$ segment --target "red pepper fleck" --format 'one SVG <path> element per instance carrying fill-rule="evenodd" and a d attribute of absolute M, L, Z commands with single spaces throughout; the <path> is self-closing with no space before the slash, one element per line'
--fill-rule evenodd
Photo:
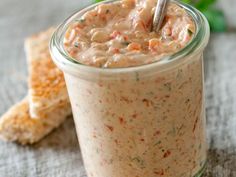
<path fill-rule="evenodd" d="M 164 153 L 163 158 L 166 158 L 172 153 L 168 150 Z"/>
<path fill-rule="evenodd" d="M 114 129 L 114 127 L 108 125 L 104 125 L 112 132 Z"/>
<path fill-rule="evenodd" d="M 185 152 L 181 152 L 181 155 L 184 156 L 185 154 Z"/>
<path fill-rule="evenodd" d="M 83 29 L 84 27 L 85 26 L 81 24 L 77 24 L 75 28 L 77 30 Z"/>
<path fill-rule="evenodd" d="M 118 48 L 114 48 L 113 51 L 113 53 L 118 54 L 116 53 L 120 53 L 120 50 Z"/>
<path fill-rule="evenodd" d="M 123 36 L 124 40 L 127 41 L 128 40 L 128 36 L 124 35 L 126 36 Z"/>
<path fill-rule="evenodd" d="M 117 36 L 121 35 L 121 32 L 114 30 L 116 31 L 112 31 L 114 32 L 110 35 L 111 39 L 115 39 Z"/>
<path fill-rule="evenodd" d="M 121 79 L 121 82 L 124 83 L 127 81 L 125 79 Z"/>
<path fill-rule="evenodd" d="M 148 27 L 151 26 L 153 19 L 151 17 L 148 21 L 146 26 Z"/>
<path fill-rule="evenodd" d="M 145 141 L 142 137 L 140 140 L 141 141 Z"/>
<path fill-rule="evenodd" d="M 123 117 L 119 117 L 119 120 L 120 124 L 124 124 L 125 122 Z"/>
<path fill-rule="evenodd" d="M 106 16 L 102 14 L 101 13 L 100 18 L 104 21 L 106 21 Z"/>
<path fill-rule="evenodd" d="M 159 129 L 158 131 L 155 132 L 154 135 L 155 136 L 159 135 L 160 133 Z"/>
<path fill-rule="evenodd" d="M 96 132 L 95 130 L 92 134 L 92 135 L 95 139 L 96 137 L 97 139 Z"/>
<path fill-rule="evenodd" d="M 137 114 L 133 114 L 132 117 L 135 118 L 137 117 Z"/>
<path fill-rule="evenodd" d="M 165 78 L 161 77 L 158 78 L 154 81 L 157 83 L 159 83 L 165 80 Z"/>
<path fill-rule="evenodd" d="M 194 152 L 194 156 L 196 156 L 197 152 L 195 148 Z"/>
<path fill-rule="evenodd" d="M 118 144 L 118 140 L 116 138 L 114 141 L 116 144 L 117 146 Z"/>
<path fill-rule="evenodd" d="M 120 100 L 120 101 L 124 101 L 129 104 L 130 102 L 131 104 L 132 100 L 130 100 L 126 97 L 122 96 Z"/>
<path fill-rule="evenodd" d="M 155 174 L 163 176 L 164 174 L 164 170 L 162 168 L 161 170 L 157 172 L 155 170 L 154 173 Z"/>
<path fill-rule="evenodd" d="M 150 101 L 147 99 L 143 99 L 142 102 L 146 104 L 147 107 L 151 106 L 149 105 L 152 104 L 151 101 Z"/>
<path fill-rule="evenodd" d="M 141 24 L 144 29 L 145 31 L 146 29 L 146 24 L 142 21 L 141 20 Z"/>
<path fill-rule="evenodd" d="M 167 14 L 164 18 L 165 21 L 168 21 L 171 17 L 168 15 Z"/>

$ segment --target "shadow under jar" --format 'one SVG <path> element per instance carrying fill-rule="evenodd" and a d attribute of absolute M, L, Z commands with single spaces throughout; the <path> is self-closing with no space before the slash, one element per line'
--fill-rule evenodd
<path fill-rule="evenodd" d="M 204 90 L 203 69 L 203 52 L 209 40 L 209 27 L 206 19 L 200 12 L 190 6 L 174 1 L 170 1 L 184 8 L 193 19 L 196 26 L 196 32 L 191 42 L 184 48 L 171 56 L 167 56 L 153 63 L 134 67 L 118 68 L 99 68 L 83 65 L 69 56 L 65 50 L 63 44 L 64 35 L 70 24 L 80 17 L 88 11 L 94 8 L 97 4 L 84 9 L 74 14 L 58 27 L 51 40 L 50 49 L 53 60 L 64 73 L 72 107 L 75 124 L 85 167 L 87 172 L 88 177 L 156 177 L 160 176 L 175 177 L 194 177 L 201 176 L 204 170 L 207 157 L 207 150 L 205 130 Z M 110 3 L 115 1 L 107 1 L 103 3 Z"/>

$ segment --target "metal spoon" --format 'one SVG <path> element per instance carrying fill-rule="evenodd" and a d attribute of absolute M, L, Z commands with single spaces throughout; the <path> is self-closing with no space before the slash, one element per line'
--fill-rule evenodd
<path fill-rule="evenodd" d="M 165 14 L 167 5 L 169 0 L 157 0 L 157 4 L 156 9 L 154 15 L 153 22 L 152 31 L 158 32 L 160 30 Z"/>

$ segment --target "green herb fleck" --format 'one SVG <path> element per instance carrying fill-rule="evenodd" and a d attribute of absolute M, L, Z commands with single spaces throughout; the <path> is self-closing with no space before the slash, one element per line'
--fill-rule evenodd
<path fill-rule="evenodd" d="M 174 125 L 172 125 L 172 129 L 168 132 L 167 131 L 167 135 L 170 135 L 175 136 L 176 134 L 176 130 Z"/>
<path fill-rule="evenodd" d="M 181 133 L 181 131 L 184 127 L 183 123 L 181 126 L 177 128 L 177 134 L 180 135 Z"/>
<path fill-rule="evenodd" d="M 153 145 L 156 146 L 158 145 L 161 144 L 161 141 L 160 140 L 158 141 Z"/>
<path fill-rule="evenodd" d="M 141 159 L 138 155 L 137 157 L 131 158 L 131 161 L 135 163 L 135 164 L 141 168 L 145 168 L 145 164 L 143 163 L 145 163 L 143 159 Z"/>
<path fill-rule="evenodd" d="M 155 94 L 152 92 L 148 92 L 147 95 L 153 96 Z"/>
<path fill-rule="evenodd" d="M 139 82 L 140 81 L 139 74 L 138 72 L 135 72 L 136 81 Z"/>
<path fill-rule="evenodd" d="M 193 33 L 190 29 L 187 30 L 190 37 L 191 35 L 192 37 Z"/>
<path fill-rule="evenodd" d="M 168 91 L 171 91 L 171 83 L 165 83 L 164 86 Z"/>
<path fill-rule="evenodd" d="M 207 163 L 205 161 L 201 161 L 200 164 L 201 167 L 205 165 Z"/>
<path fill-rule="evenodd" d="M 77 20 L 75 20 L 81 23 L 83 23 L 87 20 L 85 18 L 81 18 Z"/>
<path fill-rule="evenodd" d="M 79 47 L 79 43 L 77 42 L 75 42 L 74 45 L 74 47 L 78 48 Z"/>
<path fill-rule="evenodd" d="M 178 69 L 177 76 L 176 77 L 177 79 L 182 77 L 183 71 L 182 69 Z"/>
<path fill-rule="evenodd" d="M 185 102 L 185 104 L 188 104 L 190 101 L 189 97 Z"/>
<path fill-rule="evenodd" d="M 126 41 L 125 41 L 120 44 L 127 46 L 131 43 L 130 42 Z"/>

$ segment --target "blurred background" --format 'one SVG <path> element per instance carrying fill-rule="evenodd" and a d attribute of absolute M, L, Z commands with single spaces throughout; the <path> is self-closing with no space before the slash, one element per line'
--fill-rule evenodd
<path fill-rule="evenodd" d="M 210 148 L 209 153 L 209 161 L 207 169 L 206 177 L 236 177 L 236 71 L 236 0 L 182 0 L 195 6 L 203 12 L 208 18 L 212 28 L 212 33 L 210 42 L 205 52 L 205 75 L 207 128 L 208 140 Z M 95 2 L 92 0 L 43 0 L 38 1 L 34 0 L 0 0 L 0 87 L 0 114 L 2 114 L 12 105 L 23 98 L 27 93 L 27 71 L 26 58 L 24 50 L 24 39 L 28 36 L 46 29 L 52 26 L 56 26 L 71 14 L 80 9 Z M 0 176 L 9 177 L 22 177 L 26 176 L 49 177 L 73 176 L 84 177 L 83 167 L 76 137 L 72 119 L 70 119 L 61 127 L 38 144 L 31 147 L 22 147 L 17 145 L 0 142 Z"/>

